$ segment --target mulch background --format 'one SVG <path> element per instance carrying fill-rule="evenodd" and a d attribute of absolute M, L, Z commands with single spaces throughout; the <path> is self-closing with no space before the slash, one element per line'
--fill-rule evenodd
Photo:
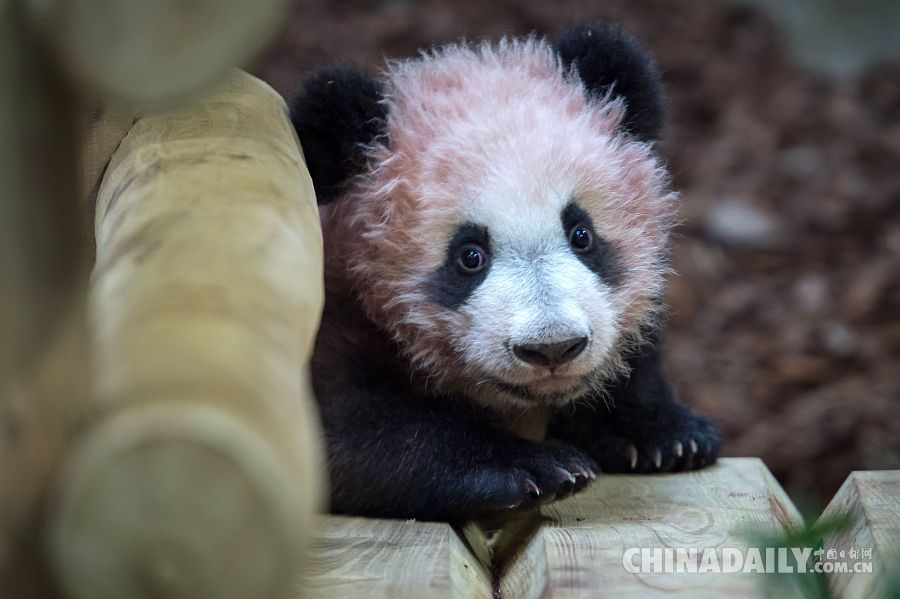
<path fill-rule="evenodd" d="M 306 71 L 330 62 L 350 62 L 376 70 L 384 57 L 405 57 L 437 42 L 525 33 L 557 34 L 565 25 L 580 19 L 614 19 L 649 43 L 664 71 L 671 109 L 671 122 L 661 147 L 683 197 L 674 261 L 679 275 L 670 280 L 667 366 L 684 400 L 719 421 L 726 437 L 726 454 L 761 456 L 795 499 L 810 504 L 825 503 L 852 469 L 900 468 L 900 133 L 900 63 L 878 65 L 854 81 L 836 81 L 794 65 L 778 27 L 761 11 L 720 1 L 648 0 L 556 0 L 434 1 L 302 0 L 296 4 L 278 40 L 254 70 L 288 97 Z"/>

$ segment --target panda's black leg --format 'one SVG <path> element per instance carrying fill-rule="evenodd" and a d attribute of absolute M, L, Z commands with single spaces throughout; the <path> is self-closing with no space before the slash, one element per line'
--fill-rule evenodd
<path fill-rule="evenodd" d="M 661 357 L 658 338 L 652 338 L 629 358 L 631 374 L 609 389 L 609 397 L 589 397 L 559 415 L 551 425 L 550 435 L 574 443 L 596 460 L 603 472 L 631 472 L 644 473 L 698 469 L 715 462 L 721 448 L 721 440 L 717 429 L 709 420 L 694 413 L 678 401 L 662 370 Z"/>
<path fill-rule="evenodd" d="M 577 492 L 595 477 L 596 464 L 572 445 L 560 442 L 533 442 L 516 437 L 490 425 L 490 416 L 463 402 L 409 397 L 400 386 L 340 388 L 336 385 L 317 385 L 325 433 L 331 484 L 331 507 L 334 512 L 371 516 L 415 518 L 459 522 L 512 509 L 527 509 Z"/>

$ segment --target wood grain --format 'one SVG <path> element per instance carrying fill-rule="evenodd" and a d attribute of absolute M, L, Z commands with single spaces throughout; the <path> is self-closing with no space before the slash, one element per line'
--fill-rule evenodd
<path fill-rule="evenodd" d="M 578 496 L 544 508 L 534 536 L 523 550 L 507 558 L 500 583 L 501 597 L 545 597 L 664 596 L 708 597 L 764 595 L 766 591 L 752 575 L 716 573 L 629 573 L 623 566 L 623 553 L 629 547 L 741 548 L 750 546 L 749 532 L 769 531 L 775 533 L 801 524 L 800 515 L 760 460 L 749 458 L 725 458 L 714 466 L 697 472 L 647 476 L 601 476 L 591 488 Z"/>
<path fill-rule="evenodd" d="M 851 473 L 823 513 L 822 519 L 848 517 L 848 527 L 825 537 L 823 544 L 824 548 L 846 553 L 853 549 L 872 548 L 872 573 L 828 573 L 828 585 L 835 597 L 850 598 L 889 597 L 888 591 L 896 591 L 900 581 L 900 470 L 887 471 L 859 471 Z"/>
<path fill-rule="evenodd" d="M 370 519 L 330 516 L 324 518 L 306 566 L 307 572 L 301 584 L 306 597 L 319 599 L 356 598 L 360 597 L 391 599 L 452 598 L 491 598 L 491 577 L 486 567 L 475 558 L 460 536 L 449 525 L 442 523 Z"/>

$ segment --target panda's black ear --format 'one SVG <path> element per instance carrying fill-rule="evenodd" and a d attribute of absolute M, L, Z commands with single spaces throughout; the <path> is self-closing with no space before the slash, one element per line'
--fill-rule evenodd
<path fill-rule="evenodd" d="M 605 95 L 612 89 L 613 96 L 622 96 L 626 104 L 626 112 L 622 127 L 635 137 L 645 141 L 657 140 L 665 122 L 665 98 L 660 74 L 648 50 L 633 37 L 616 26 L 608 24 L 591 24 L 577 26 L 567 31 L 555 45 L 564 67 L 574 65 L 589 93 L 595 96 Z"/>
<path fill-rule="evenodd" d="M 386 110 L 382 101 L 383 89 L 380 83 L 359 70 L 349 67 L 332 67 L 312 73 L 303 83 L 291 107 L 291 119 L 298 135 L 320 204 L 330 202 L 339 196 L 349 178 L 361 172 L 367 166 L 364 148 L 385 132 Z"/>

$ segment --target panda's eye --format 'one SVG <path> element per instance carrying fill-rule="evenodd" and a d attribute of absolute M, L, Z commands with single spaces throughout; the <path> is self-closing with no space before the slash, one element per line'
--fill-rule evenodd
<path fill-rule="evenodd" d="M 594 238 L 592 233 L 586 226 L 579 224 L 572 228 L 569 234 L 569 243 L 574 250 L 580 253 L 585 253 L 591 250 L 594 244 Z"/>
<path fill-rule="evenodd" d="M 486 254 L 482 248 L 476 245 L 466 245 L 461 248 L 458 258 L 458 263 L 464 272 L 472 274 L 476 273 L 483 269 L 487 263 Z"/>

